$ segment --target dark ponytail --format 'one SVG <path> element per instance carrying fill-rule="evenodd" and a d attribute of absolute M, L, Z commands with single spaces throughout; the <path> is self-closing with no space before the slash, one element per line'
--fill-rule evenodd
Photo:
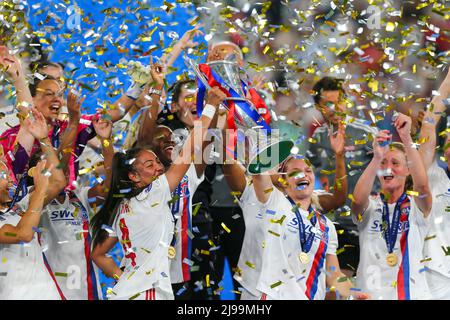
<path fill-rule="evenodd" d="M 112 176 L 111 183 L 107 197 L 102 207 L 96 215 L 91 219 L 91 229 L 93 236 L 93 246 L 100 244 L 107 239 L 108 235 L 107 231 L 102 228 L 104 225 L 111 227 L 117 214 L 117 209 L 123 198 L 131 198 L 140 193 L 141 190 L 136 190 L 134 184 L 128 177 L 129 173 L 134 171 L 133 163 L 138 155 L 144 149 L 140 148 L 131 148 L 124 153 L 122 152 L 118 152 L 114 154 L 112 165 Z"/>

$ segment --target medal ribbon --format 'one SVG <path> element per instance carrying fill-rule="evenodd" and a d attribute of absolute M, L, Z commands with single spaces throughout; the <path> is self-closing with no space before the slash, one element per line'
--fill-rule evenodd
<path fill-rule="evenodd" d="M 181 230 L 179 230 L 181 233 L 181 255 L 182 267 L 183 281 L 190 281 L 190 266 L 182 261 L 185 259 L 191 259 L 191 240 L 188 235 L 187 231 L 192 229 L 191 216 L 190 209 L 190 194 L 188 189 L 187 195 L 182 198 L 183 204 L 183 211 L 181 214 Z M 176 228 L 178 219 L 175 214 L 178 213 L 180 208 L 180 199 L 182 184 L 184 182 L 180 182 L 173 194 L 174 196 L 178 196 L 178 200 L 177 198 L 172 205 L 171 210 L 173 216 L 174 222 L 174 228 Z M 174 233 L 170 246 L 175 248 L 176 244 L 176 234 Z"/>
<path fill-rule="evenodd" d="M 407 198 L 406 193 L 403 193 L 397 201 L 394 211 L 392 219 L 392 224 L 390 223 L 389 218 L 389 209 L 387 201 L 384 200 L 384 196 L 385 195 L 381 194 L 381 198 L 384 204 L 382 218 L 384 225 L 385 223 L 384 237 L 387 247 L 388 253 L 392 253 L 397 239 L 399 224 L 400 226 L 400 211 L 401 213 L 400 207 Z"/>
<path fill-rule="evenodd" d="M 309 233 L 308 237 L 306 237 L 306 227 L 300 213 L 297 205 L 288 195 L 287 198 L 290 202 L 292 206 L 296 208 L 295 213 L 299 226 L 299 232 L 300 246 L 302 250 L 302 252 L 308 253 L 311 249 L 315 234 L 312 232 Z M 311 226 L 315 226 L 317 222 L 317 218 L 315 213 L 311 205 L 308 209 L 309 214 L 314 213 L 310 219 Z"/>
<path fill-rule="evenodd" d="M 318 248 L 314 256 L 314 258 L 306 283 L 306 289 L 305 293 L 309 300 L 314 300 L 314 298 L 318 288 L 318 280 L 325 261 L 325 259 L 328 243 L 328 233 L 329 229 L 326 224 L 326 220 L 324 216 L 310 206 L 308 209 L 309 214 L 314 213 L 310 220 L 312 226 L 315 226 L 317 222 L 317 216 L 319 216 L 319 224 L 322 234 L 322 238 L 325 238 L 325 241 L 321 240 Z M 290 197 L 287 197 L 291 204 L 296 207 L 296 216 L 299 223 L 299 234 L 302 251 L 308 253 L 311 249 L 315 235 L 312 231 L 306 239 L 305 229 L 306 229 L 298 209 L 298 207 Z"/>
<path fill-rule="evenodd" d="M 404 192 L 397 202 L 395 207 L 392 225 L 392 229 L 389 229 L 389 211 L 387 206 L 387 202 L 384 202 L 384 198 L 381 194 L 384 203 L 383 220 L 387 222 L 387 228 L 385 231 L 385 238 L 388 248 L 389 253 L 392 253 L 397 238 L 398 228 L 401 221 L 403 226 L 402 233 L 400 240 L 400 248 L 402 256 L 402 259 L 397 276 L 397 292 L 399 300 L 410 300 L 410 288 L 409 281 L 410 277 L 409 258 L 408 236 L 409 230 L 405 230 L 409 219 L 410 205 L 410 200 Z M 406 210 L 405 214 L 401 214 L 402 210 Z M 388 231 L 390 235 L 387 235 Z M 389 237 L 389 242 L 387 238 L 387 237 Z M 387 219 L 384 217 L 387 216 Z"/>
<path fill-rule="evenodd" d="M 87 281 L 87 290 L 88 300 L 99 300 L 98 291 L 95 271 L 90 254 L 91 244 L 91 237 L 89 231 L 89 215 L 86 209 L 82 204 L 78 198 L 71 192 L 69 192 L 70 199 L 74 207 L 78 208 L 80 212 L 82 220 L 83 227 L 84 252 L 86 261 Z"/>

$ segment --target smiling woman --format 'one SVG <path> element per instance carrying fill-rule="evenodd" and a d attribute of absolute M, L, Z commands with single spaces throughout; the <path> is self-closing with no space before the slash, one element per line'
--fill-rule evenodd
<path fill-rule="evenodd" d="M 425 168 L 418 152 L 415 148 L 411 136 L 411 118 L 403 114 L 399 114 L 394 124 L 403 143 L 384 144 L 391 140 L 391 135 L 385 130 L 381 131 L 374 139 L 374 157 L 358 181 L 353 196 L 352 210 L 354 221 L 358 226 L 360 246 L 360 262 L 357 273 L 357 286 L 371 294 L 374 299 L 404 300 L 417 299 L 429 299 L 431 296 L 422 267 L 422 249 L 428 228 L 432 199 Z M 381 195 L 368 198 L 377 174 L 381 184 Z M 413 182 L 412 191 L 407 184 L 407 179 L 410 175 Z M 383 227 L 376 228 L 377 224 Z"/>

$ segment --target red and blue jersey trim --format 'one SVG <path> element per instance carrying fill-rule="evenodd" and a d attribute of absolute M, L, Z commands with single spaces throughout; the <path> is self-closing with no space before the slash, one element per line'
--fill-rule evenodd
<path fill-rule="evenodd" d="M 306 282 L 306 289 L 305 293 L 309 300 L 314 300 L 315 294 L 317 293 L 318 285 L 318 281 L 321 273 L 321 269 L 323 268 L 325 260 L 328 243 L 328 232 L 329 228 L 326 224 L 325 218 L 320 214 L 318 214 L 319 218 L 318 220 L 322 234 L 322 238 L 319 245 L 318 249 L 316 252 L 312 266 Z"/>

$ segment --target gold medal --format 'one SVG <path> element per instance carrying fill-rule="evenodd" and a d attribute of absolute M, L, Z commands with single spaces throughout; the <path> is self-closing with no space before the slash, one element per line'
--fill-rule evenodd
<path fill-rule="evenodd" d="M 308 254 L 304 252 L 301 252 L 299 255 L 299 259 L 302 264 L 308 264 L 310 260 Z"/>
<path fill-rule="evenodd" d="M 386 257 L 387 264 L 392 267 L 396 266 L 398 261 L 398 258 L 396 254 L 394 253 L 389 253 Z"/>
<path fill-rule="evenodd" d="M 173 246 L 169 246 L 168 251 L 168 255 L 169 259 L 174 259 L 176 255 L 176 251 L 174 247 Z"/>

